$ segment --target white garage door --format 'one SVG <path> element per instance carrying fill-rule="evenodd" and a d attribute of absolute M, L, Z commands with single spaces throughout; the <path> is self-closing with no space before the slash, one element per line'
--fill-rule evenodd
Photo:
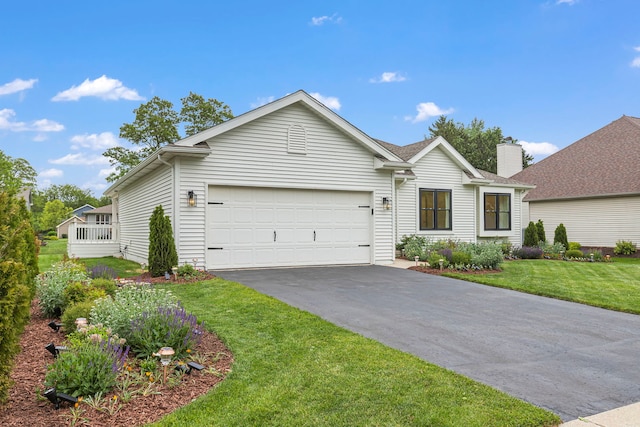
<path fill-rule="evenodd" d="M 239 187 L 211 187 L 209 189 L 207 220 L 207 267 L 211 269 L 257 267 L 318 265 L 371 263 L 371 193 L 362 192 Z"/>

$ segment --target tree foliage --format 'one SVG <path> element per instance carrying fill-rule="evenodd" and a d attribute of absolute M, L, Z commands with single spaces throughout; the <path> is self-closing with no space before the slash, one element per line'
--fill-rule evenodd
<path fill-rule="evenodd" d="M 564 246 L 565 250 L 569 249 L 568 239 L 566 229 L 562 222 L 556 227 L 554 235 L 554 244 L 559 243 L 560 243 Z"/>
<path fill-rule="evenodd" d="M 28 319 L 30 303 L 35 291 L 34 278 L 38 274 L 37 253 L 38 249 L 25 202 L 6 192 L 1 192 L 0 197 L 0 403 L 6 400 L 8 390 L 11 384 L 10 376 L 14 356 L 19 352 L 19 337 Z"/>
<path fill-rule="evenodd" d="M 525 229 L 523 246 L 534 247 L 538 246 L 539 242 L 538 237 L 538 231 L 536 225 L 533 221 L 530 221 L 526 229 Z"/>
<path fill-rule="evenodd" d="M 46 203 L 42 214 L 40 220 L 40 227 L 45 230 L 55 229 L 58 224 L 59 224 L 68 218 L 72 212 L 71 208 L 65 206 L 62 201 L 58 200 L 54 200 Z"/>
<path fill-rule="evenodd" d="M 28 161 L 22 158 L 12 158 L 0 150 L 0 191 L 4 191 L 13 194 L 20 192 L 23 188 L 28 187 L 35 188 L 37 178 L 37 174 L 34 168 L 30 165 Z"/>
<path fill-rule="evenodd" d="M 153 277 L 163 276 L 166 272 L 171 272 L 172 267 L 177 266 L 178 260 L 170 218 L 164 215 L 164 210 L 160 204 L 154 210 L 150 219 L 149 244 L 149 271 Z"/>
<path fill-rule="evenodd" d="M 497 174 L 497 156 L 496 145 L 501 143 L 510 142 L 516 143 L 517 141 L 503 136 L 501 128 L 497 127 L 485 128 L 485 121 L 474 118 L 467 127 L 461 122 L 456 123 L 445 116 L 441 116 L 429 127 L 430 137 L 442 136 L 448 142 L 466 159 L 476 168 Z M 526 167 L 533 162 L 533 157 L 523 151 L 523 167 Z"/>
<path fill-rule="evenodd" d="M 181 99 L 182 107 L 180 112 L 175 111 L 172 103 L 156 96 L 133 111 L 136 117 L 132 123 L 126 123 L 121 126 L 119 137 L 131 142 L 134 148 L 130 149 L 122 146 L 111 148 L 102 153 L 116 170 L 107 177 L 107 181 L 114 182 L 158 149 L 167 144 L 176 142 L 180 139 L 179 126 L 183 125 L 187 136 L 195 134 L 220 123 L 233 117 L 231 110 L 227 105 L 213 98 L 206 99 L 200 95 L 190 92 L 188 96 Z"/>

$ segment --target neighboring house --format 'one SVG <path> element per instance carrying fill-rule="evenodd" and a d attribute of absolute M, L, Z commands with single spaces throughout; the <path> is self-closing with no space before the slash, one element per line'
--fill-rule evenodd
<path fill-rule="evenodd" d="M 148 258 L 149 219 L 155 207 L 161 204 L 171 220 L 180 264 L 187 262 L 210 269 L 281 266 L 343 264 L 388 264 L 395 258 L 395 244 L 405 234 L 425 234 L 435 239 L 446 238 L 474 241 L 497 238 L 521 244 L 521 197 L 532 186 L 476 170 L 443 137 L 402 147 L 372 139 L 303 91 L 299 91 L 197 134 L 163 147 L 107 189 L 105 194 L 113 199 L 114 227 L 118 234 L 119 252 L 129 259 L 146 263 Z M 511 144 L 504 151 L 517 154 L 510 159 L 521 166 L 522 154 L 519 146 Z"/>
<path fill-rule="evenodd" d="M 82 217 L 86 211 L 89 211 L 95 209 L 95 207 L 89 204 L 86 204 L 82 206 L 77 208 L 72 211 L 71 216 L 74 217 L 72 216 Z"/>
<path fill-rule="evenodd" d="M 84 211 L 83 215 L 87 224 L 92 224 L 107 225 L 112 223 L 113 211 L 113 204 L 104 206 Z"/>
<path fill-rule="evenodd" d="M 28 211 L 31 211 L 32 205 L 33 207 L 32 194 L 32 189 L 28 187 L 26 187 L 16 195 L 18 196 L 16 197 L 24 199 L 26 203 L 26 207 Z"/>
<path fill-rule="evenodd" d="M 85 223 L 85 220 L 79 217 L 74 215 L 56 226 L 57 236 L 59 238 L 67 238 L 69 234 L 69 227 L 71 223 Z"/>
<path fill-rule="evenodd" d="M 524 198 L 528 205 L 528 215 L 531 221 L 543 220 L 548 240 L 552 241 L 555 228 L 562 222 L 566 228 L 569 241 L 576 241 L 587 247 L 615 247 L 616 241 L 625 240 L 640 245 L 640 147 L 640 118 L 624 116 L 513 176 L 514 179 L 529 182 L 537 186 Z"/>

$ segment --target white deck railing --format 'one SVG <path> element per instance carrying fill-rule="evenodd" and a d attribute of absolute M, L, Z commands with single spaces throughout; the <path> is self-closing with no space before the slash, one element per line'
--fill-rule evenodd
<path fill-rule="evenodd" d="M 115 224 L 106 225 L 98 224 L 90 224 L 73 223 L 69 224 L 67 253 L 71 257 L 85 258 L 90 257 L 115 256 L 119 255 L 119 227 Z"/>

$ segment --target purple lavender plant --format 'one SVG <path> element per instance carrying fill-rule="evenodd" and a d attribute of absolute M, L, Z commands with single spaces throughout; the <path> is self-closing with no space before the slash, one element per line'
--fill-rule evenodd
<path fill-rule="evenodd" d="M 110 267 L 103 265 L 96 265 L 87 271 L 88 275 L 93 279 L 99 278 L 112 279 L 116 279 L 117 275 L 114 269 Z"/>

